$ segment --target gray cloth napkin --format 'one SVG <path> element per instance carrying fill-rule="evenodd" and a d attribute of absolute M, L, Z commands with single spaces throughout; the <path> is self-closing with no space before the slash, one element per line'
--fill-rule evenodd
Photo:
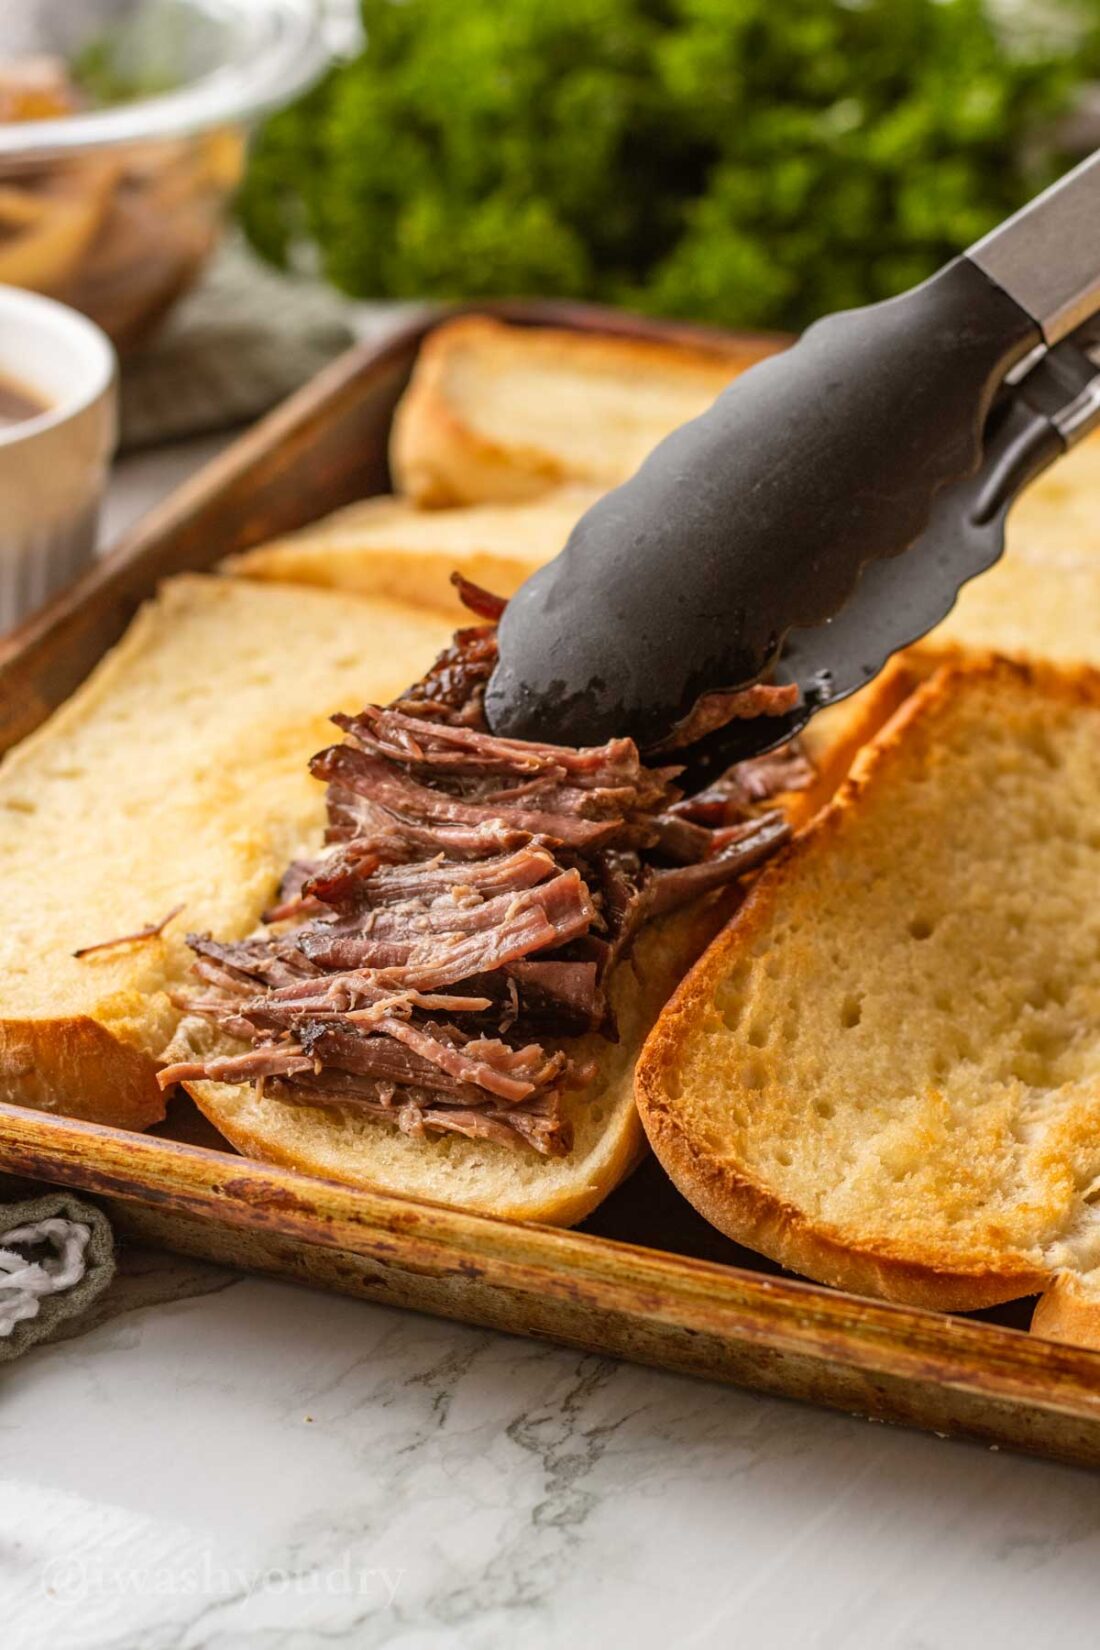
<path fill-rule="evenodd" d="M 256 418 L 301 385 L 353 341 L 348 303 L 322 284 L 280 274 L 259 262 L 235 236 L 222 248 L 198 286 L 182 300 L 147 343 L 125 356 L 121 368 L 120 447 L 130 450 L 230 428 Z"/>
<path fill-rule="evenodd" d="M 115 1256 L 112 1230 L 106 1217 L 100 1210 L 65 1191 L 57 1191 L 17 1203 L 0 1203 L 0 1239 L 7 1232 L 47 1219 L 60 1218 L 81 1223 L 89 1228 L 90 1236 L 85 1253 L 86 1270 L 79 1282 L 63 1292 L 45 1297 L 40 1301 L 37 1315 L 16 1325 L 10 1335 L 0 1337 L 0 1362 L 16 1359 L 33 1345 L 49 1338 L 61 1324 L 83 1312 L 105 1292 L 115 1275 Z"/>

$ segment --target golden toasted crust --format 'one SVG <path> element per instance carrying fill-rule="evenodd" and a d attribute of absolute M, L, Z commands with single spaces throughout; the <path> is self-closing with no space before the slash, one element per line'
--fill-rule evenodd
<path fill-rule="evenodd" d="M 890 1254 L 881 1243 L 866 1247 L 814 1223 L 765 1187 L 708 1157 L 662 1108 L 660 1098 L 662 1036 L 655 1031 L 637 1076 L 636 1096 L 651 1146 L 675 1185 L 710 1224 L 736 1242 L 769 1257 L 795 1273 L 852 1293 L 869 1295 L 919 1307 L 947 1311 L 973 1311 L 1035 1293 L 1046 1285 L 1047 1273 L 1041 1268 L 990 1267 L 965 1271 L 915 1260 L 902 1253 Z M 672 1019 L 675 1003 L 665 1018 Z"/>
<path fill-rule="evenodd" d="M 816 713 L 800 736 L 801 743 L 816 773 L 812 783 L 805 791 L 786 793 L 780 800 L 795 829 L 801 829 L 833 798 L 860 751 L 868 744 L 913 693 L 938 670 L 949 666 L 970 667 L 995 658 L 988 649 L 971 649 L 957 642 L 925 640 L 892 657 L 878 676 L 853 695 Z"/>
<path fill-rule="evenodd" d="M 1030 1326 L 1031 1333 L 1042 1338 L 1100 1350 L 1100 1280 L 1095 1273 L 1086 1277 L 1067 1271 L 1055 1275 L 1036 1306 Z"/>
<path fill-rule="evenodd" d="M 679 988 L 651 1034 L 636 1072 L 635 1098 L 650 1145 L 677 1188 L 711 1225 L 739 1244 L 761 1253 L 793 1272 L 847 1291 L 944 1311 L 972 1311 L 1031 1294 L 1046 1286 L 1048 1273 L 1042 1268 L 1014 1265 L 998 1266 L 994 1259 L 979 1268 L 960 1269 L 934 1257 L 924 1261 L 900 1249 L 894 1254 L 880 1240 L 869 1246 L 818 1223 L 732 1162 L 723 1161 L 706 1141 L 695 1134 L 676 1102 L 681 1042 L 706 1012 L 724 959 L 728 965 L 734 928 L 738 943 L 749 946 L 766 922 L 770 884 L 762 877 L 735 920 Z"/>
<path fill-rule="evenodd" d="M 963 1261 L 949 1233 L 938 1232 L 934 1208 L 918 1241 L 831 1223 L 778 1193 L 758 1164 L 747 1163 L 686 1085 L 685 1051 L 718 1029 L 723 993 L 733 978 L 751 978 L 789 939 L 773 932 L 779 906 L 791 890 L 796 896 L 809 871 L 831 856 L 836 864 L 849 832 L 872 794 L 888 783 L 916 737 L 934 738 L 927 725 L 952 698 L 982 680 L 1039 692 L 1064 705 L 1100 707 L 1100 675 L 1088 669 L 1070 672 L 985 658 L 975 664 L 942 669 L 905 700 L 857 762 L 831 804 L 761 876 L 733 920 L 680 987 L 650 1035 L 636 1074 L 636 1095 L 646 1131 L 657 1156 L 684 1195 L 721 1231 L 796 1271 L 841 1288 L 944 1310 L 971 1310 L 1038 1291 L 1049 1281 L 1051 1265 L 1044 1257 L 1015 1248 L 1006 1231 L 1004 1241 L 971 1246 Z M 763 1093 L 746 1091 L 737 1071 L 727 1072 L 729 1113 L 765 1110 L 777 1125 L 784 1105 L 782 1070 L 769 1065 Z M 814 990 L 813 971 L 835 966 L 806 939 L 798 960 L 806 990 Z"/>
<path fill-rule="evenodd" d="M 39 1020 L 0 1020 L 0 1093 L 5 1101 L 123 1128 L 142 1130 L 165 1117 L 164 1097 L 156 1081 L 156 1062 L 143 1050 L 120 1040 L 94 1019 L 81 1015 Z"/>
<path fill-rule="evenodd" d="M 780 799 L 795 829 L 805 826 L 832 797 L 846 777 L 858 752 L 868 743 L 935 666 L 935 662 L 921 659 L 914 649 L 891 660 L 877 679 L 853 696 L 819 712 L 804 730 L 800 740 L 814 771 L 814 778 L 807 790 L 788 793 Z"/>
<path fill-rule="evenodd" d="M 391 441 L 391 467 L 398 489 L 424 507 L 529 499 L 566 481 L 612 487 L 631 474 L 648 451 L 675 426 L 702 411 L 736 374 L 778 346 L 767 341 L 705 345 L 630 339 L 551 328 L 523 328 L 472 315 L 439 326 L 422 344 L 413 378 L 397 410 Z"/>

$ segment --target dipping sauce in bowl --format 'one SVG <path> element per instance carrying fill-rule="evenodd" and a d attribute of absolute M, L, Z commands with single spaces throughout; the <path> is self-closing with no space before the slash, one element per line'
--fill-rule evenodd
<path fill-rule="evenodd" d="M 98 327 L 75 311 L 40 295 L 0 285 L 0 636 L 75 578 L 94 556 L 99 507 L 116 435 L 116 360 L 109 341 Z"/>

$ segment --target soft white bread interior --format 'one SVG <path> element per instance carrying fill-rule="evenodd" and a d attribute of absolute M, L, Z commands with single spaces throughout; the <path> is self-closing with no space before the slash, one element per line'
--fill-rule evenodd
<path fill-rule="evenodd" d="M 435 328 L 421 347 L 412 380 L 398 408 L 391 441 L 391 468 L 397 490 L 425 506 L 528 499 L 568 481 L 608 489 L 629 477 L 657 443 L 674 428 L 703 412 L 738 373 L 778 346 L 767 341 L 669 342 L 547 328 L 524 328 L 473 315 Z"/>
<path fill-rule="evenodd" d="M 290 858 L 320 837 L 324 789 L 307 775 L 307 758 L 331 738 L 327 714 L 398 693 L 449 638 L 449 622 L 428 612 L 326 592 L 184 576 L 167 584 L 78 692 L 0 766 L 0 981 L 0 1099 L 120 1125 L 141 1128 L 164 1114 L 154 1069 L 180 1018 L 168 995 L 189 977 L 188 929 L 240 937 L 256 924 Z M 133 933 L 179 907 L 184 907 L 159 936 L 74 957 L 74 950 Z"/>
<path fill-rule="evenodd" d="M 1056 1286 L 1035 1322 L 1038 1332 L 1086 1340 L 1100 1322 L 1094 1270 L 1100 1262 L 1100 674 L 990 660 L 940 669 L 911 695 L 861 755 L 833 801 L 760 878 L 731 924 L 687 979 L 650 1037 L 638 1069 L 638 1100 L 651 1145 L 682 1192 L 720 1230 L 805 1275 L 838 1286 L 924 1306 L 969 1310 Z"/>
<path fill-rule="evenodd" d="M 532 572 L 554 557 L 563 546 L 578 518 L 601 496 L 599 489 L 567 484 L 526 503 L 466 505 L 444 510 L 421 510 L 406 499 L 386 495 L 356 503 L 294 533 L 228 559 L 222 569 L 236 576 L 328 586 L 439 608 L 455 618 L 467 617 L 450 578 L 456 572 L 501 596 L 511 596 Z"/>

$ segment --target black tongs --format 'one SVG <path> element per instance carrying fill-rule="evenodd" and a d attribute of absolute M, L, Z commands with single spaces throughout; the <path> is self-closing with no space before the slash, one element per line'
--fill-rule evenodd
<path fill-rule="evenodd" d="M 485 701 L 494 732 L 583 745 L 630 733 L 645 750 L 665 742 L 703 694 L 768 681 L 797 684 L 800 698 L 784 715 L 731 722 L 692 755 L 726 763 L 766 750 L 797 732 L 820 707 L 850 695 L 877 674 L 889 657 L 927 632 L 950 611 L 963 584 L 991 566 L 1003 552 L 1006 513 L 1021 490 L 1100 420 L 1100 151 L 926 282 L 894 300 L 830 316 L 812 326 L 794 347 L 759 364 L 736 380 L 709 411 L 664 440 L 630 481 L 602 499 L 579 521 L 562 552 L 514 595 L 500 624 L 500 658 Z"/>

